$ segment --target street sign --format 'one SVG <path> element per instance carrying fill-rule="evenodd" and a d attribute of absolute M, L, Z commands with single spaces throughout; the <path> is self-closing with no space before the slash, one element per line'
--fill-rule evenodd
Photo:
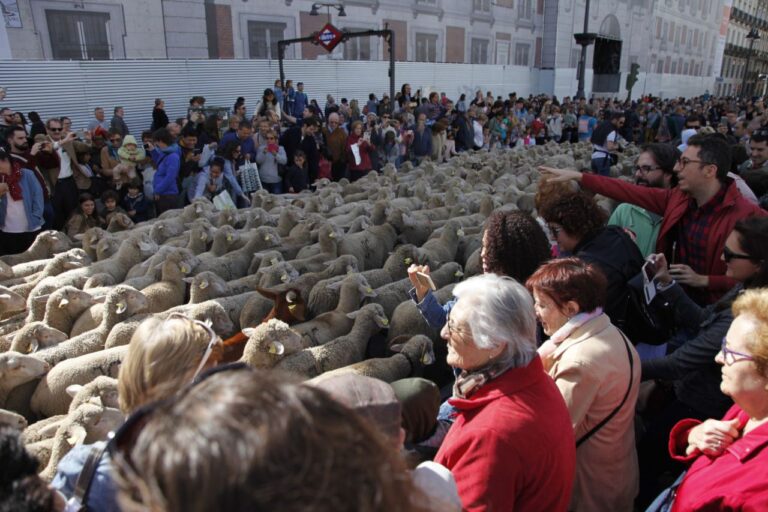
<path fill-rule="evenodd" d="M 318 44 L 330 52 L 341 42 L 343 35 L 341 31 L 339 30 L 329 22 L 318 31 L 316 35 L 316 40 Z"/>

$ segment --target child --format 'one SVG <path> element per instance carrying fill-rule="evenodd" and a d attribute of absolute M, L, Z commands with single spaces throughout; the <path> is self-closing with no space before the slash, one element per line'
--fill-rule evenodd
<path fill-rule="evenodd" d="M 308 184 L 308 174 L 306 166 L 306 156 L 304 152 L 298 149 L 294 154 L 294 163 L 285 169 L 285 187 L 288 193 L 298 193 L 307 188 Z"/>
<path fill-rule="evenodd" d="M 110 189 L 104 192 L 101 197 L 104 208 L 101 213 L 101 215 L 105 220 L 107 226 L 113 216 L 118 213 L 127 213 L 117 205 L 119 197 L 115 191 Z"/>
<path fill-rule="evenodd" d="M 384 142 L 380 150 L 380 161 L 384 163 L 389 163 L 396 165 L 399 155 L 399 149 L 396 138 L 395 132 L 391 130 L 385 132 Z"/>
<path fill-rule="evenodd" d="M 127 192 L 122 201 L 122 205 L 128 216 L 136 223 L 148 220 L 149 203 L 141 191 L 142 187 L 141 180 L 137 178 L 129 183 L 127 187 Z"/>
<path fill-rule="evenodd" d="M 452 157 L 458 155 L 455 146 L 455 134 L 453 129 L 449 129 L 447 132 L 447 136 L 443 150 L 443 160 L 446 161 Z"/>
<path fill-rule="evenodd" d="M 136 169 L 136 165 L 144 161 L 146 154 L 144 148 L 138 146 L 135 138 L 131 135 L 126 135 L 121 146 L 118 151 L 118 155 L 120 158 L 120 163 L 113 170 L 113 178 L 118 189 L 125 183 L 128 183 L 137 177 Z"/>

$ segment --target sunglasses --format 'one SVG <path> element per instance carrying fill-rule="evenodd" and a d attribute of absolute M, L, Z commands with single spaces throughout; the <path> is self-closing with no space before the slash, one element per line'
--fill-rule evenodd
<path fill-rule="evenodd" d="M 61 132 L 62 130 L 62 128 L 48 128 L 49 131 L 56 132 Z"/>
<path fill-rule="evenodd" d="M 745 254 L 736 253 L 731 250 L 726 246 L 724 246 L 723 253 L 723 258 L 726 262 L 730 262 L 732 259 L 736 259 L 755 260 L 755 258 Z"/>

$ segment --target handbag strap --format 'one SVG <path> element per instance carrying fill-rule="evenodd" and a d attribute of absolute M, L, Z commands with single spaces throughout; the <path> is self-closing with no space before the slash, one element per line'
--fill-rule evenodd
<path fill-rule="evenodd" d="M 88 495 L 93 479 L 95 473 L 99 463 L 106 449 L 107 443 L 100 443 L 93 446 L 90 451 L 76 482 L 73 495 L 73 498 L 86 507 Z"/>
<path fill-rule="evenodd" d="M 628 355 L 630 371 L 628 387 L 622 400 L 618 406 L 607 416 L 579 439 L 577 440 L 576 445 L 577 448 L 597 432 L 604 426 L 618 413 L 625 403 L 629 396 L 632 387 L 633 377 L 633 370 L 634 364 L 632 354 L 626 336 L 619 330 L 625 345 L 626 350 Z"/>

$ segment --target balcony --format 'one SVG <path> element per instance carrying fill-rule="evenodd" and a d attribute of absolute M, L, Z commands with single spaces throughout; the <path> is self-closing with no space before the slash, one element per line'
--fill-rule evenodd
<path fill-rule="evenodd" d="M 440 0 L 415 0 L 413 7 L 413 15 L 415 20 L 419 14 L 436 15 L 439 21 L 442 21 L 445 11 L 440 5 Z"/>
<path fill-rule="evenodd" d="M 492 14 L 491 0 L 473 0 L 470 15 L 470 23 L 479 22 L 489 23 L 492 28 L 495 20 Z"/>
<path fill-rule="evenodd" d="M 380 0 L 346 0 L 343 2 L 345 6 L 355 5 L 353 6 L 367 7 L 371 8 L 372 14 L 376 14 L 380 6 Z"/>

